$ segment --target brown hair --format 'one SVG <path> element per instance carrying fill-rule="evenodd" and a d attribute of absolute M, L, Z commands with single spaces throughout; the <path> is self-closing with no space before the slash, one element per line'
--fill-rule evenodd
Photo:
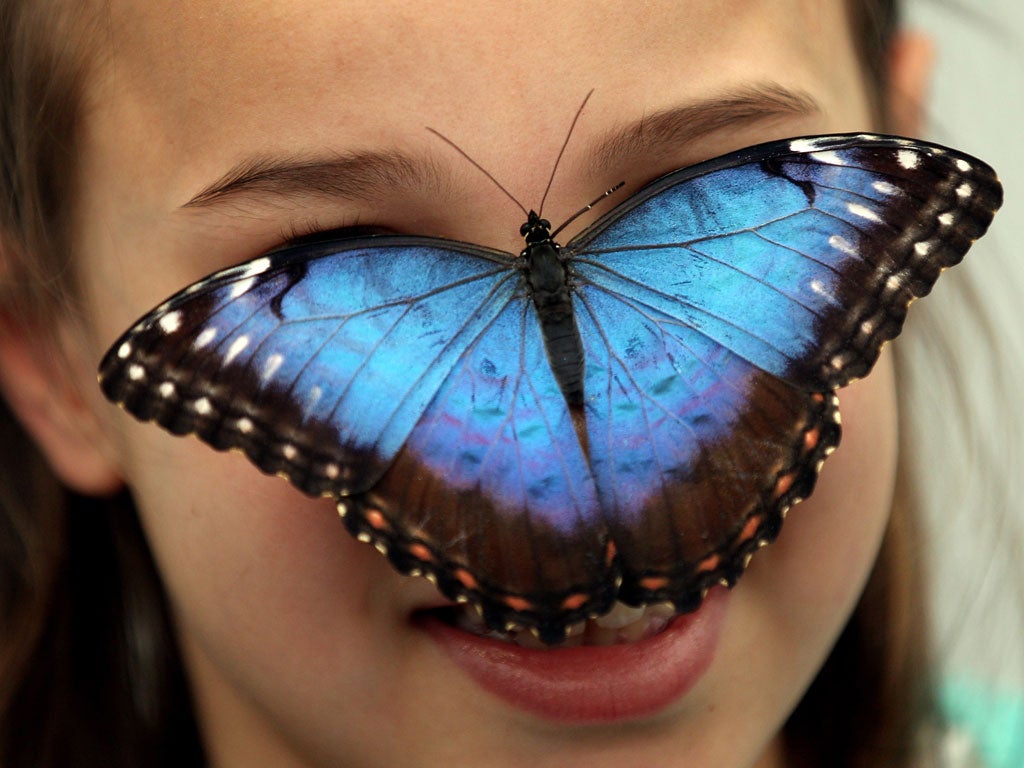
<path fill-rule="evenodd" d="M 8 768 L 58 766 L 202 765 L 204 760 L 163 589 L 129 497 L 87 499 L 64 490 L 0 400 L 0 763 Z M 0 314 L 31 320 L 74 299 L 68 224 L 83 84 L 90 62 L 88 4 L 50 0 L 2 0 L 0 8 Z M 785 728 L 786 746 L 795 765 L 835 768 L 908 767 L 922 723 L 935 720 L 926 682 L 922 577 L 915 557 L 913 505 L 904 488 L 868 587 L 833 652 Z M 851 24 L 877 115 L 882 115 L 886 73 L 885 52 L 896 25 L 896 0 L 852 0 Z"/>
<path fill-rule="evenodd" d="M 25 766 L 196 766 L 204 763 L 162 586 L 128 495 L 96 500 L 70 493 L 53 475 L 42 456 L 0 398 L 0 765 L 10 768 Z M 43 318 L 74 301 L 69 219 L 76 165 L 75 146 L 91 40 L 90 3 L 53 0 L 0 1 L 0 318 L 45 334 L 53 326 Z M 0 333 L 9 332 L 10 322 L 0 322 Z"/>

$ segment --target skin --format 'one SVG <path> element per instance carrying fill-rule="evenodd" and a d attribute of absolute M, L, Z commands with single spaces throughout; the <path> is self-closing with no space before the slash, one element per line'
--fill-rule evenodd
<path fill-rule="evenodd" d="M 172 602 L 213 766 L 575 765 L 782 766 L 778 730 L 824 659 L 862 590 L 888 517 L 897 459 L 892 361 L 884 354 L 873 375 L 841 392 L 845 441 L 823 470 L 815 497 L 794 509 L 778 542 L 759 553 L 732 596 L 720 646 L 710 670 L 684 699 L 648 721 L 596 728 L 555 726 L 514 710 L 474 685 L 409 620 L 412 611 L 437 601 L 428 582 L 399 576 L 372 549 L 349 538 L 329 501 L 307 499 L 278 478 L 263 477 L 244 460 L 139 424 L 101 400 L 94 385 L 94 361 L 135 318 L 175 290 L 211 272 L 278 246 L 292 229 L 370 224 L 396 231 L 452 237 L 518 251 L 521 214 L 481 173 L 423 129 L 429 125 L 447 134 L 528 205 L 537 205 L 574 112 L 588 90 L 596 89 L 564 157 L 544 211 L 556 222 L 621 178 L 630 190 L 666 171 L 761 140 L 874 127 L 840 4 L 790 1 L 735 3 L 700 0 L 656 6 L 642 15 L 622 4 L 585 2 L 489 4 L 485 14 L 467 13 L 465 4 L 440 0 L 426 13 L 400 2 L 192 2 L 184 14 L 178 4 L 112 1 L 104 21 L 109 47 L 90 86 L 75 223 L 84 316 L 67 328 L 72 386 L 55 386 L 46 362 L 28 354 L 30 334 L 2 335 L 3 388 L 64 479 L 94 493 L 130 484 Z M 305 156 L 396 148 L 430 160 L 440 179 L 377 189 L 371 199 L 350 200 L 313 195 L 237 196 L 212 206 L 181 207 L 248 156 Z M 820 108 L 812 114 L 777 115 L 621 155 L 596 168 L 590 151 L 608 132 L 652 112 L 767 80 L 811 96 Z M 894 56 L 896 85 L 916 90 L 926 68 L 915 46 L 900 45 Z M 912 131 L 912 114 L 896 127 Z"/>

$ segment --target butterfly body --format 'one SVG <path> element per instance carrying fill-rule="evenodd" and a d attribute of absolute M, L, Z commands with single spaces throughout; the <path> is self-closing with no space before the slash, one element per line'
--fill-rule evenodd
<path fill-rule="evenodd" d="M 583 377 L 584 355 L 573 305 L 569 271 L 559 252 L 559 245 L 552 240 L 549 222 L 531 210 L 520 231 L 527 241 L 521 257 L 525 264 L 524 273 L 531 299 L 536 310 L 545 347 L 554 375 L 569 405 L 580 405 L 583 400 Z"/>
<path fill-rule="evenodd" d="M 735 583 L 751 554 L 778 534 L 785 511 L 812 492 L 819 468 L 840 441 L 837 389 L 869 372 L 884 343 L 899 334 L 908 307 L 984 233 L 1002 198 L 996 175 L 982 161 L 943 147 L 896 137 L 843 135 L 794 139 L 753 147 L 667 175 L 634 194 L 562 247 L 553 241 L 549 224 L 532 212 L 521 230 L 527 244 L 519 256 L 463 242 L 416 236 L 377 236 L 295 246 L 220 272 L 189 287 L 146 315 L 113 346 L 99 367 L 103 392 L 140 419 L 157 421 L 176 434 L 194 433 L 217 449 L 240 449 L 262 471 L 285 475 L 302 492 L 334 498 L 352 535 L 378 546 L 401 572 L 428 575 L 448 597 L 475 604 L 495 631 L 528 626 L 547 642 L 559 642 L 570 624 L 608 610 L 616 599 L 632 604 L 670 602 L 680 610 L 695 609 L 710 586 Z"/>

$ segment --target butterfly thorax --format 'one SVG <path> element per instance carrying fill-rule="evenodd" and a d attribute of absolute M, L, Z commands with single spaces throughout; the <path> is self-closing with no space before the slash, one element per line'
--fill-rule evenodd
<path fill-rule="evenodd" d="M 539 321 L 548 359 L 563 394 L 570 405 L 582 403 L 583 349 L 574 313 L 567 265 L 559 254 L 559 246 L 552 239 L 549 222 L 530 210 L 527 221 L 520 227 L 527 244 L 521 255 L 525 263 L 524 274 Z"/>

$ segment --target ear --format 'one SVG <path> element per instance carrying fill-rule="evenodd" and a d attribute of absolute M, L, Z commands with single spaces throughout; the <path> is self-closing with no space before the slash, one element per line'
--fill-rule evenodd
<path fill-rule="evenodd" d="M 37 333 L 0 311 L 0 389 L 15 414 L 43 452 L 57 476 L 70 488 L 85 495 L 104 496 L 117 492 L 123 483 L 114 458 L 116 453 L 94 410 L 89 406 L 76 383 L 95 380 L 82 354 L 77 354 L 72 344 L 67 353 L 54 349 L 56 345 L 47 334 Z"/>
<path fill-rule="evenodd" d="M 888 130 L 901 135 L 916 136 L 922 133 L 926 111 L 926 102 L 932 75 L 935 56 L 934 44 L 930 38 L 922 33 L 911 30 L 900 30 L 891 43 L 888 53 L 889 86 L 886 98 L 889 120 Z"/>

